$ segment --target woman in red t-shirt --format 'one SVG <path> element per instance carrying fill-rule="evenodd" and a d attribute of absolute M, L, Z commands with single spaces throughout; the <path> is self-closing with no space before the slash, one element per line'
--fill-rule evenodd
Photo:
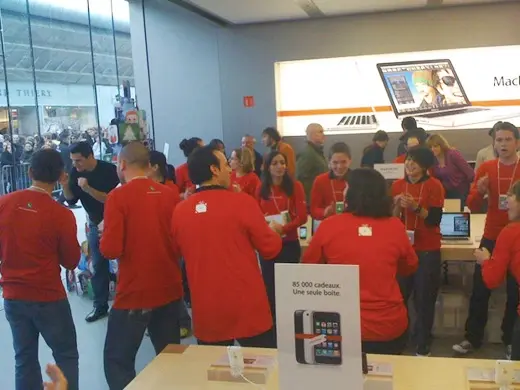
<path fill-rule="evenodd" d="M 236 192 L 243 192 L 255 197 L 257 188 L 260 184 L 260 180 L 254 171 L 255 165 L 255 157 L 252 151 L 248 148 L 239 148 L 233 150 L 230 157 L 229 162 L 232 171 L 230 189 Z"/>
<path fill-rule="evenodd" d="M 405 302 L 414 293 L 414 303 L 417 316 L 412 336 L 418 356 L 430 356 L 431 332 L 434 320 L 436 300 L 440 285 L 441 263 L 441 240 L 440 225 L 444 200 L 444 190 L 440 181 L 428 175 L 428 170 L 434 165 L 434 156 L 431 150 L 424 147 L 419 147 L 408 151 L 405 164 L 405 178 L 395 181 L 392 185 L 392 195 L 394 199 L 394 215 L 401 218 L 405 225 L 419 259 L 419 266 L 417 272 L 412 276 L 400 280 Z"/>
<path fill-rule="evenodd" d="M 304 225 L 307 221 L 307 210 L 305 193 L 302 183 L 292 178 L 288 173 L 286 157 L 280 151 L 273 151 L 265 159 L 265 167 L 261 184 L 257 188 L 256 197 L 263 212 L 272 229 L 278 233 L 283 239 L 282 249 L 278 256 L 268 261 L 261 259 L 262 272 L 273 316 L 275 319 L 275 296 L 274 263 L 300 263 L 301 249 L 297 230 L 299 226 Z"/>
<path fill-rule="evenodd" d="M 364 353 L 387 354 L 400 354 L 405 350 L 407 339 L 408 313 L 395 275 L 406 277 L 417 269 L 418 260 L 401 221 L 392 216 L 392 201 L 388 193 L 386 181 L 380 173 L 368 168 L 361 168 L 351 172 L 346 198 L 347 207 L 344 213 L 331 216 L 321 223 L 303 257 L 303 263 L 317 263 L 355 265 L 359 265 L 361 322 L 362 336 L 362 349 Z"/>
<path fill-rule="evenodd" d="M 180 193 L 182 199 L 186 199 L 187 197 L 195 192 L 195 187 L 192 183 L 189 177 L 188 167 L 187 163 L 179 165 L 176 169 L 176 183 L 179 188 Z M 204 142 L 199 137 L 193 137 L 189 139 L 184 139 L 180 142 L 179 147 L 187 159 L 196 148 L 204 146 Z"/>
<path fill-rule="evenodd" d="M 157 182 L 165 185 L 172 189 L 175 193 L 177 198 L 180 198 L 179 190 L 172 175 L 169 171 L 167 162 L 166 158 L 164 154 L 158 151 L 150 151 L 150 164 L 151 168 L 148 177 L 153 180 Z"/>

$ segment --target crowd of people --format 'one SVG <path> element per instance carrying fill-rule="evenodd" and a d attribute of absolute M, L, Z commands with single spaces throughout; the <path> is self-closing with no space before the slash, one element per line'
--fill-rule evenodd
<path fill-rule="evenodd" d="M 265 128 L 260 138 L 268 153 L 256 151 L 254 136 L 244 135 L 241 147 L 227 153 L 223 141 L 214 139 L 206 146 L 201 138 L 183 139 L 179 146 L 187 161 L 172 170 L 164 155 L 138 142 L 128 143 L 119 153 L 117 166 L 96 158 L 93 146 L 84 140 L 69 146 L 70 170 L 57 150 L 48 147 L 34 153 L 30 160 L 31 188 L 0 197 L 0 257 L 6 316 L 11 326 L 15 350 L 17 390 L 42 389 L 37 340 L 42 334 L 71 389 L 78 389 L 78 352 L 75 328 L 58 265 L 74 270 L 81 256 L 73 214 L 49 196 L 57 182 L 61 183 L 66 204 L 81 202 L 89 218 L 88 242 L 92 253 L 94 308 L 85 319 L 90 323 L 109 316 L 103 357 L 105 374 L 110 390 L 123 390 L 135 377 L 135 357 L 147 330 L 157 354 L 169 344 L 181 342 L 181 327 L 191 325 L 187 304 L 192 308 L 193 333 L 200 345 L 240 345 L 254 347 L 276 348 L 276 297 L 274 263 L 315 263 L 359 265 L 362 350 L 367 353 L 402 354 L 408 344 L 420 356 L 430 356 L 435 309 L 441 274 L 441 241 L 440 226 L 445 198 L 455 197 L 474 212 L 481 212 L 487 202 L 487 219 L 480 249 L 475 252 L 477 262 L 465 338 L 454 350 L 465 355 L 483 343 L 490 293 L 508 274 L 508 300 L 502 328 L 507 355 L 520 361 L 520 323 L 517 319 L 520 241 L 520 189 L 517 151 L 520 137 L 518 129 L 508 122 L 498 122 L 491 131 L 494 155 L 473 171 L 457 150 L 438 134 L 428 134 L 411 118 L 405 118 L 397 161 L 405 164 L 405 177 L 390 184 L 371 166 L 384 162 L 384 151 L 390 137 L 379 130 L 364 151 L 362 168 L 351 169 L 352 153 L 345 142 L 334 143 L 326 155 L 324 128 L 314 123 L 306 128 L 307 144 L 299 157 L 274 127 Z M 297 229 L 306 223 L 309 215 L 321 222 L 303 257 Z M 112 309 L 108 306 L 109 268 L 107 259 L 119 259 L 117 290 Z M 415 325 L 409 326 L 407 304 L 412 295 L 416 314 Z"/>

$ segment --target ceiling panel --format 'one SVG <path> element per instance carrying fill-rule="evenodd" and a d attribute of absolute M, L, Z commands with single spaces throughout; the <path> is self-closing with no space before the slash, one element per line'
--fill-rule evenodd
<path fill-rule="evenodd" d="M 427 3 L 427 0 L 362 0 L 356 1 L 334 0 L 314 0 L 314 2 L 323 13 L 330 16 L 335 15 L 340 15 L 367 12 L 375 12 L 425 7 Z"/>
<path fill-rule="evenodd" d="M 307 18 L 308 16 L 294 1 L 290 0 L 189 0 L 188 2 L 233 23 L 245 23 Z"/>

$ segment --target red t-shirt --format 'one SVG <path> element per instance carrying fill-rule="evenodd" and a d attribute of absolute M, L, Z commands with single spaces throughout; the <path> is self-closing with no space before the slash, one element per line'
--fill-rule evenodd
<path fill-rule="evenodd" d="M 175 204 L 179 203 L 181 200 L 180 196 L 179 187 L 171 180 L 166 180 L 164 184 L 166 186 L 171 189 L 174 193 L 175 198 L 176 200 Z"/>
<path fill-rule="evenodd" d="M 104 229 L 100 244 L 100 251 L 107 259 L 119 259 L 118 281 L 114 305 L 115 309 L 149 309 L 159 307 L 180 299 L 183 294 L 181 273 L 177 256 L 173 249 L 173 242 L 170 230 L 171 216 L 178 200 L 174 192 L 167 187 L 150 179 L 137 178 L 116 189 L 109 194 L 105 203 L 104 222 Z"/>
<path fill-rule="evenodd" d="M 506 278 L 508 270 L 512 273 L 517 283 L 520 283 L 520 222 L 513 222 L 503 228 L 499 235 L 491 258 L 482 265 L 482 275 L 484 282 L 488 288 L 493 289 L 498 288 Z M 520 304 L 517 310 L 520 315 Z"/>
<path fill-rule="evenodd" d="M 31 190 L 22 190 L 0 197 L 0 265 L 1 283 L 3 287 L 3 298 L 8 299 L 42 302 L 58 301 L 66 298 L 66 294 L 61 278 L 61 266 L 71 270 L 75 269 L 81 257 L 80 247 L 77 240 L 77 230 L 76 221 L 73 213 L 55 201 L 49 194 Z"/>
<path fill-rule="evenodd" d="M 344 178 L 339 179 L 332 177 L 330 171 L 319 175 L 316 177 L 311 190 L 311 198 L 310 211 L 312 218 L 323 221 L 326 208 L 332 205 L 334 207 L 336 202 L 344 202 L 344 198 L 343 194 L 345 189 L 347 186 L 347 182 Z"/>
<path fill-rule="evenodd" d="M 255 197 L 256 189 L 260 184 L 260 180 L 254 171 L 240 177 L 237 177 L 236 172 L 232 172 L 230 190 L 234 191 L 234 185 L 238 185 L 240 188 L 242 190 L 240 191 L 252 196 Z"/>
<path fill-rule="evenodd" d="M 416 271 L 418 264 L 417 256 L 409 240 L 402 222 L 397 218 L 392 217 L 379 219 L 355 216 L 350 213 L 331 216 L 321 223 L 303 256 L 303 263 L 317 263 L 359 265 L 361 312 L 362 341 L 388 341 L 398 338 L 406 331 L 408 324 L 408 313 L 396 277 L 398 275 L 407 276 Z M 365 234 L 360 234 L 360 227 L 365 227 Z M 366 234 L 367 226 L 371 235 Z"/>
<path fill-rule="evenodd" d="M 204 187 L 177 206 L 173 214 L 172 225 L 175 252 L 185 260 L 191 294 L 194 334 L 198 339 L 208 342 L 214 342 L 254 336 L 268 331 L 272 326 L 272 319 L 264 283 L 258 264 L 256 250 L 264 259 L 272 259 L 281 251 L 281 238 L 267 225 L 255 199 L 243 193 L 234 193 L 221 187 Z"/>
<path fill-rule="evenodd" d="M 513 184 L 520 179 L 520 164 L 506 165 L 499 163 L 498 159 L 483 162 L 478 169 L 467 199 L 467 204 L 472 212 L 477 212 L 483 209 L 485 202 L 485 197 L 478 193 L 477 184 L 482 177 L 488 176 L 489 180 L 489 188 L 487 200 L 488 206 L 484 232 L 484 237 L 491 240 L 496 240 L 501 230 L 505 227 L 508 222 L 508 217 L 507 210 L 499 210 L 499 198 L 501 194 L 506 195 Z M 498 174 L 500 172 L 500 181 Z"/>
<path fill-rule="evenodd" d="M 181 194 L 185 194 L 183 193 L 188 189 L 194 190 L 196 188 L 195 187 L 191 181 L 189 175 L 188 167 L 187 163 L 186 163 L 179 165 L 176 169 L 176 183 L 179 188 Z"/>
<path fill-rule="evenodd" d="M 407 155 L 406 153 L 398 156 L 393 160 L 393 163 L 398 164 L 404 164 L 406 160 Z"/>
<path fill-rule="evenodd" d="M 401 179 L 394 182 L 391 189 L 393 197 L 402 194 L 409 193 L 421 207 L 428 210 L 433 207 L 443 209 L 445 194 L 441 182 L 434 178 L 425 175 L 425 178 L 414 184 L 410 183 L 407 179 Z M 414 248 L 419 251 L 429 251 L 440 250 L 441 246 L 441 235 L 439 225 L 433 226 L 427 225 L 424 219 L 419 216 L 412 210 L 403 210 L 402 219 L 406 226 L 407 230 L 415 231 L 414 238 Z"/>
<path fill-rule="evenodd" d="M 283 191 L 280 186 L 273 185 L 270 197 L 267 200 L 262 198 L 260 194 L 261 185 L 258 186 L 256 193 L 256 197 L 264 216 L 280 215 L 284 210 L 289 212 L 290 222 L 284 225 L 283 230 L 284 240 L 289 241 L 295 241 L 299 239 L 297 231 L 298 227 L 306 224 L 308 218 L 305 193 L 301 182 L 294 180 L 294 190 L 292 196 L 288 197 Z"/>

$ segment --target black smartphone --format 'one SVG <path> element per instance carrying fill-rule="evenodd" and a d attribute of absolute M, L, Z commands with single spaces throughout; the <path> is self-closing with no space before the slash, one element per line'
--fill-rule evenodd
<path fill-rule="evenodd" d="M 341 331 L 340 314 L 336 312 L 313 312 L 313 333 L 317 335 L 320 334 L 325 336 L 327 340 L 320 344 L 314 346 L 314 359 L 316 364 L 342 365 Z"/>
<path fill-rule="evenodd" d="M 369 370 L 366 353 L 363 352 L 362 355 L 362 371 L 363 375 L 368 375 Z"/>
<path fill-rule="evenodd" d="M 304 310 L 297 310 L 294 314 L 294 321 L 295 343 L 295 354 L 297 362 L 301 364 L 306 364 L 305 358 L 304 345 L 304 341 L 302 338 L 298 338 L 298 335 L 304 335 L 303 324 L 303 316 Z"/>
<path fill-rule="evenodd" d="M 302 240 L 306 240 L 307 238 L 307 228 L 306 226 L 303 226 L 299 227 L 299 238 Z"/>

